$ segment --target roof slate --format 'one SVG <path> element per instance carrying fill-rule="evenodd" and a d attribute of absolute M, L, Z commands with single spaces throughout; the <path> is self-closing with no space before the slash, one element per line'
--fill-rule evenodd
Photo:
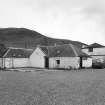
<path fill-rule="evenodd" d="M 47 55 L 45 56 L 54 57 L 73 57 L 82 56 L 80 57 L 84 56 L 86 57 L 87 56 L 88 58 L 88 55 L 82 52 L 81 49 L 71 44 L 64 44 L 64 45 L 50 46 L 39 46 L 42 51 Z"/>
<path fill-rule="evenodd" d="M 7 52 L 5 53 L 4 57 L 7 58 L 12 58 L 10 57 L 17 58 L 30 58 L 28 57 L 32 54 L 33 50 L 29 49 L 15 48 L 9 48 Z"/>

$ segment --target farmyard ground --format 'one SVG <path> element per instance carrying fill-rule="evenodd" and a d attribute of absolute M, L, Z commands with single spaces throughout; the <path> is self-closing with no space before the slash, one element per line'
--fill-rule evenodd
<path fill-rule="evenodd" d="M 0 74 L 0 105 L 105 105 L 105 69 L 99 69 L 95 70 L 89 69 L 88 70 L 84 70 L 72 71 L 74 70 L 68 71 L 49 71 L 46 70 L 42 71 L 36 71 L 36 70 L 32 72 L 12 71 L 1 71 Z"/>

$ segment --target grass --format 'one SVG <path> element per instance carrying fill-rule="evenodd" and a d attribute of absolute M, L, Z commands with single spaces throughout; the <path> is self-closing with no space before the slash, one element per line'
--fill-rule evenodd
<path fill-rule="evenodd" d="M 97 70 L 87 69 L 89 70 L 80 70 L 72 71 L 74 70 L 68 71 L 39 71 L 29 72 L 25 72 L 3 71 L 0 72 L 0 105 L 105 105 L 105 69 L 101 69 Z"/>

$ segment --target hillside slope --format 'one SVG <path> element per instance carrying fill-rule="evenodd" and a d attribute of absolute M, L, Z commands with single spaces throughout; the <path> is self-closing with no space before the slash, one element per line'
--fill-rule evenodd
<path fill-rule="evenodd" d="M 35 48 L 35 46 L 40 45 L 54 45 L 55 43 L 58 44 L 66 44 L 70 43 L 75 45 L 79 47 L 80 47 L 85 43 L 77 42 L 79 41 L 74 41 L 62 39 L 56 39 L 45 36 L 35 31 L 24 28 L 1 28 L 0 31 L 0 43 L 2 43 L 6 45 L 6 46 L 19 47 L 31 48 Z"/>

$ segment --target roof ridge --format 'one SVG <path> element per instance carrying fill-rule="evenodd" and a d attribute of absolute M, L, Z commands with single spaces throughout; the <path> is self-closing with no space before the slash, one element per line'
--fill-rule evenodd
<path fill-rule="evenodd" d="M 48 45 L 50 46 L 46 45 L 37 45 L 37 47 L 55 47 L 67 45 L 71 44 L 70 42 L 69 44 L 65 44 L 57 45 L 58 44 L 54 45 Z"/>
<path fill-rule="evenodd" d="M 33 50 L 33 49 L 21 48 L 11 47 L 7 47 L 10 49 L 17 49 L 28 50 Z"/>
<path fill-rule="evenodd" d="M 78 57 L 78 53 L 77 53 L 75 48 L 73 44 L 69 44 L 71 47 L 76 57 L 77 55 Z"/>

